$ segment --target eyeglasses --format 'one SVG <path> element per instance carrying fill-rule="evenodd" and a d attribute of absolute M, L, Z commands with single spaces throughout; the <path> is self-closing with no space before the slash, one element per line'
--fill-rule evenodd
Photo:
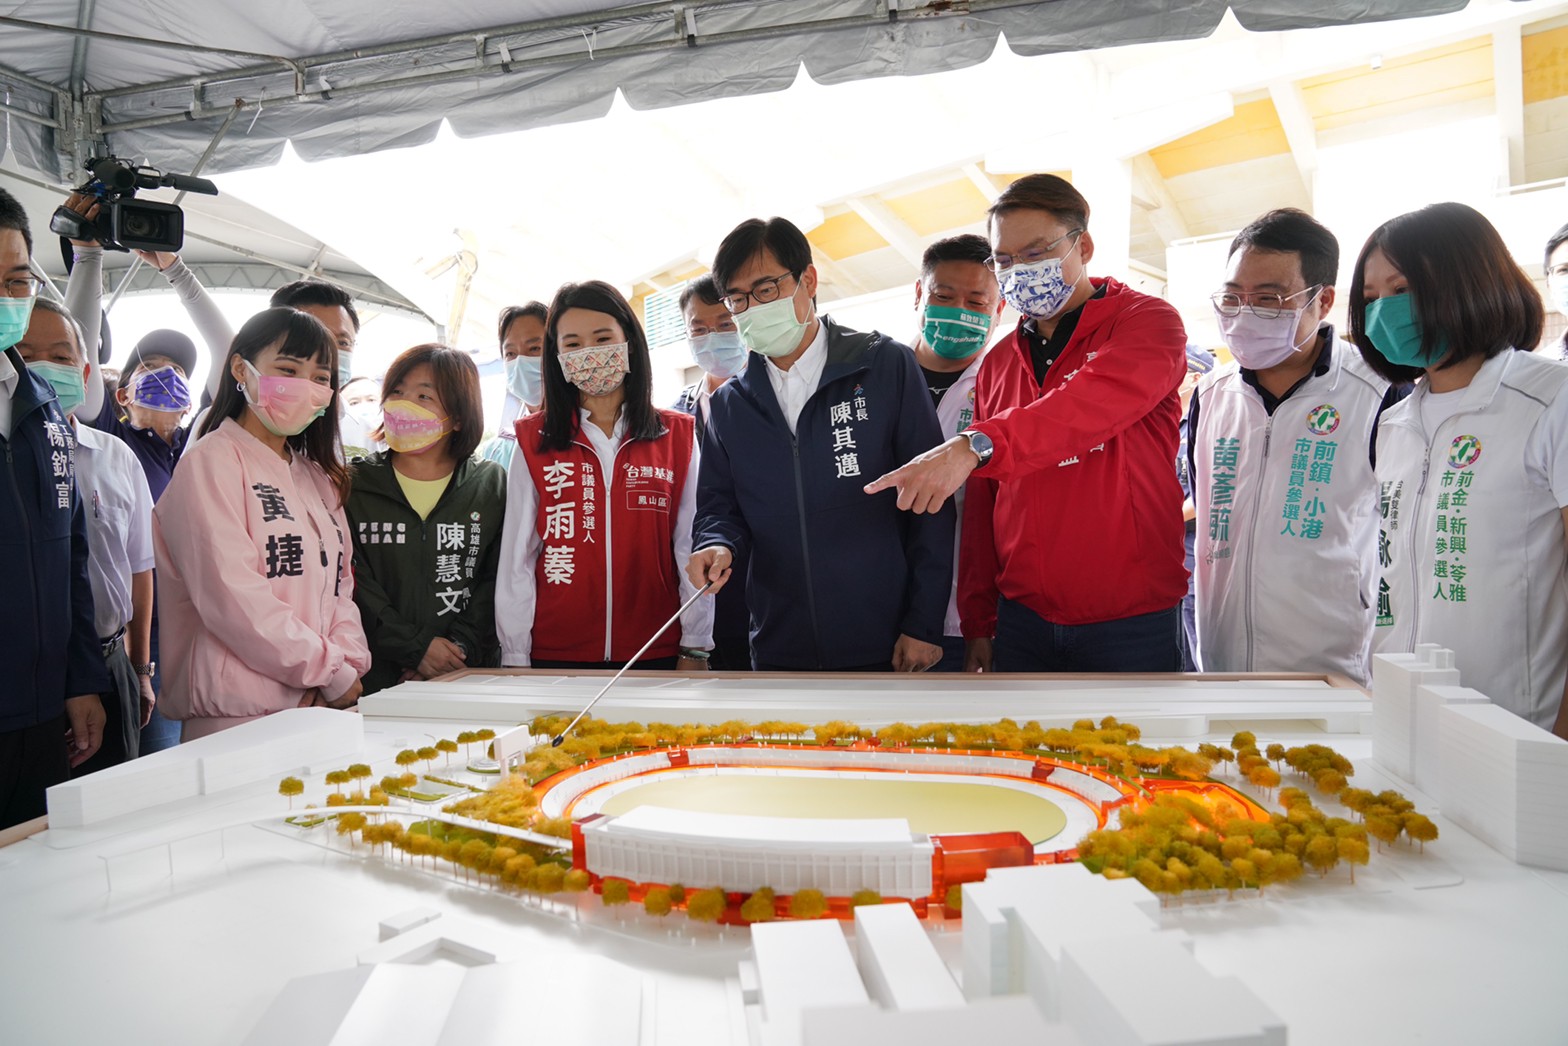
<path fill-rule="evenodd" d="M 32 276 L 10 278 L 3 283 L 5 295 L 12 298 L 25 298 L 37 296 L 41 288 L 42 281 Z"/>
<path fill-rule="evenodd" d="M 778 299 L 781 293 L 780 283 L 787 278 L 799 279 L 795 273 L 787 272 L 778 276 L 768 278 L 758 281 L 749 292 L 743 292 L 724 296 L 722 301 L 732 314 L 739 314 L 747 310 L 750 304 L 765 304 Z"/>
<path fill-rule="evenodd" d="M 1075 229 L 1041 247 L 1027 249 L 1018 255 L 992 254 L 984 263 L 997 274 L 1019 264 L 1032 265 L 1048 258 L 1064 240 L 1081 235 L 1085 230 Z"/>
<path fill-rule="evenodd" d="M 1324 285 L 1313 285 L 1293 294 L 1282 296 L 1276 293 L 1242 294 L 1231 292 L 1219 292 L 1210 297 L 1219 314 L 1226 317 L 1236 317 L 1244 307 L 1261 319 L 1272 319 L 1287 311 L 1310 304 L 1310 297 L 1299 306 L 1290 303 L 1306 294 L 1314 297 L 1322 290 Z"/>

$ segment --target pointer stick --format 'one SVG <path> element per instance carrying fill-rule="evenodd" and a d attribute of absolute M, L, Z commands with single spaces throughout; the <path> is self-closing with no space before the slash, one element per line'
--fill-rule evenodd
<path fill-rule="evenodd" d="M 697 601 L 714 583 L 710 579 L 690 597 L 663 626 L 658 629 L 635 655 L 605 685 L 571 722 L 551 742 L 551 747 L 559 747 L 563 742 L 565 737 L 605 694 L 643 655 L 668 628 L 675 624 L 679 617 Z"/>

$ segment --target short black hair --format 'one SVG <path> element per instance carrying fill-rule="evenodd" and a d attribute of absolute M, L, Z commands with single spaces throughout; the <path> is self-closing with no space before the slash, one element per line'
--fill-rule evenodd
<path fill-rule="evenodd" d="M 741 223 L 726 236 L 719 246 L 712 268 L 712 278 L 722 295 L 730 281 L 747 262 L 765 250 L 771 253 L 797 280 L 813 262 L 809 240 L 798 227 L 786 219 L 776 216 L 765 220 L 753 218 Z"/>
<path fill-rule="evenodd" d="M 1543 305 L 1538 291 L 1510 254 L 1499 233 L 1481 213 L 1463 203 L 1435 203 L 1389 220 L 1372 233 L 1358 255 L 1349 289 L 1348 311 L 1351 337 L 1372 369 L 1392 382 L 1409 382 L 1425 373 L 1423 368 L 1391 364 L 1375 347 L 1366 333 L 1365 263 L 1373 250 L 1380 250 L 1406 280 L 1413 316 L 1422 333 L 1422 350 L 1432 360 L 1443 345 L 1452 349 L 1442 368 L 1475 356 L 1489 359 L 1509 349 L 1532 351 L 1540 339 L 1544 322 Z"/>
<path fill-rule="evenodd" d="M 287 284 L 277 289 L 271 297 L 269 304 L 273 307 L 288 307 L 297 309 L 306 306 L 343 307 L 348 314 L 356 332 L 360 330 L 360 321 L 351 296 L 342 288 L 332 283 L 317 279 L 304 279 Z"/>
<path fill-rule="evenodd" d="M 33 251 L 33 244 L 28 217 L 24 207 L 13 195 L 4 189 L 0 189 L 0 229 L 14 229 L 21 233 L 30 258 Z"/>
<path fill-rule="evenodd" d="M 679 297 L 678 306 L 683 313 L 693 298 L 699 298 L 709 306 L 719 305 L 723 296 L 711 274 L 704 274 L 689 281 L 684 287 Z"/>
<path fill-rule="evenodd" d="M 63 319 L 73 338 L 78 363 L 85 363 L 84 342 L 83 329 L 69 310 L 64 305 L 41 295 L 35 299 L 33 308 L 35 312 L 40 310 L 52 313 Z"/>
<path fill-rule="evenodd" d="M 1268 212 L 1253 221 L 1237 234 L 1231 243 L 1227 257 L 1233 256 L 1244 247 L 1269 252 L 1297 254 L 1302 275 L 1306 285 L 1332 287 L 1336 284 L 1340 250 L 1336 237 L 1324 226 L 1307 213 L 1297 208 L 1279 208 Z"/>
<path fill-rule="evenodd" d="M 939 264 L 956 261 L 973 262 L 982 265 L 986 264 L 991 255 L 990 247 L 985 238 L 975 234 L 962 234 L 937 241 L 928 246 L 922 255 L 920 272 L 922 280 L 928 278 Z"/>
<path fill-rule="evenodd" d="M 498 343 L 504 342 L 507 330 L 512 323 L 523 317 L 530 317 L 538 320 L 542 325 L 548 322 L 548 306 L 536 300 L 532 300 L 521 306 L 515 305 L 504 307 L 501 311 L 498 318 L 497 335 Z"/>
<path fill-rule="evenodd" d="M 1002 191 L 987 211 L 988 229 L 998 216 L 1016 210 L 1039 210 L 1052 215 L 1059 221 L 1075 230 L 1087 230 L 1090 211 L 1088 200 L 1068 181 L 1054 174 L 1031 174 L 1017 179 Z"/>
<path fill-rule="evenodd" d="M 1544 255 L 1543 267 L 1550 270 L 1551 256 L 1561 245 L 1568 241 L 1568 224 L 1564 224 L 1549 238 L 1546 244 Z"/>

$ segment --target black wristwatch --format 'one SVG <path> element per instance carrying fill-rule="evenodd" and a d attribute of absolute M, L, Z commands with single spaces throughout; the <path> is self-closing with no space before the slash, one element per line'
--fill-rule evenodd
<path fill-rule="evenodd" d="M 970 450 L 979 458 L 979 466 L 983 466 L 988 463 L 994 453 L 994 443 L 988 436 L 981 432 L 973 430 L 964 430 L 958 434 L 967 439 Z"/>

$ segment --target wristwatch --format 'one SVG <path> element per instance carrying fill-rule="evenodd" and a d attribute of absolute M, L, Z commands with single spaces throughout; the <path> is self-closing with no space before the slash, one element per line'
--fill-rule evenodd
<path fill-rule="evenodd" d="M 994 445 L 990 437 L 981 432 L 973 430 L 964 430 L 958 434 L 967 439 L 970 450 L 979 458 L 979 466 L 985 466 L 994 454 Z"/>
<path fill-rule="evenodd" d="M 156 668 L 156 661 L 150 661 L 142 665 L 133 665 L 133 669 L 136 675 L 140 677 L 151 677 L 155 674 Z"/>
<path fill-rule="evenodd" d="M 679 657 L 688 659 L 706 661 L 710 660 L 711 656 L 711 651 L 684 647 L 679 649 Z"/>

